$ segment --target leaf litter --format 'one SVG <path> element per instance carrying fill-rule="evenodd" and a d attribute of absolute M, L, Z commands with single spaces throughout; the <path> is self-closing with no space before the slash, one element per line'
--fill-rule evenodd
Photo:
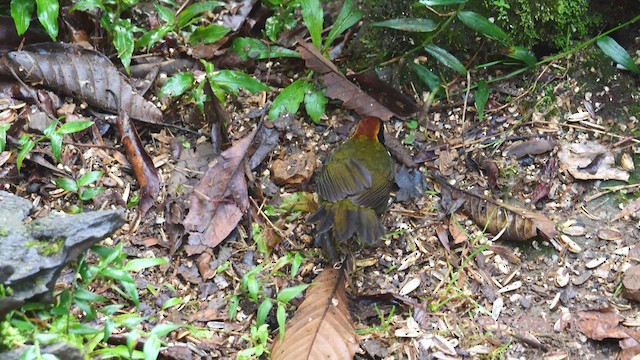
<path fill-rule="evenodd" d="M 609 202 L 581 201 L 599 182 L 573 180 L 585 173 L 598 176 L 593 180 L 612 178 L 605 171 L 617 170 L 615 148 L 608 146 L 608 140 L 586 130 L 563 131 L 565 124 L 547 123 L 539 113 L 521 128 L 514 124 L 524 115 L 517 103 L 493 112 L 491 118 L 477 124 L 481 134 L 493 134 L 485 139 L 471 136 L 463 127 L 461 107 L 445 102 L 444 106 L 432 108 L 428 124 L 421 123 L 418 132 L 429 134 L 430 140 L 418 135 L 413 145 L 401 145 L 420 155 L 420 172 L 429 175 L 437 168 L 459 182 L 453 193 L 463 192 L 461 207 L 474 216 L 452 218 L 445 224 L 438 217 L 437 210 L 448 211 L 439 205 L 443 193 L 429 181 L 424 190 L 418 177 L 397 181 L 426 193 L 424 197 L 399 198 L 391 205 L 385 223 L 391 232 L 382 247 L 358 250 L 359 261 L 349 277 L 347 297 L 336 305 L 351 303 L 349 324 L 357 329 L 356 341 L 361 351 L 388 356 L 428 356 L 450 358 L 488 354 L 509 343 L 505 354 L 511 357 L 540 358 L 562 358 L 602 353 L 595 343 L 575 334 L 577 328 L 588 338 L 600 338 L 606 326 L 605 336 L 620 338 L 621 355 L 633 354 L 634 307 L 615 295 L 616 280 L 622 274 L 632 275 L 638 258 L 633 251 L 638 232 L 629 222 L 636 219 L 633 199 L 622 212 Z M 147 294 L 141 301 L 156 313 L 176 322 L 192 321 L 196 325 L 213 329 L 211 339 L 199 338 L 194 334 L 178 336 L 169 343 L 187 343 L 208 356 L 232 358 L 249 344 L 238 335 L 248 333 L 257 304 L 242 302 L 238 316 L 228 320 L 229 303 L 219 295 L 235 295 L 244 275 L 270 257 L 259 252 L 249 235 L 250 231 L 238 218 L 252 212 L 280 227 L 285 237 L 268 248 L 272 257 L 284 256 L 290 251 L 309 256 L 296 275 L 272 277 L 269 271 L 262 272 L 265 293 L 296 283 L 311 283 L 321 260 L 309 247 L 310 229 L 290 211 L 278 212 L 282 193 L 310 189 L 306 176 L 282 189 L 273 184 L 273 161 L 287 161 L 287 148 L 294 143 L 301 153 L 313 152 L 320 161 L 346 136 L 339 128 L 349 126 L 353 113 L 330 108 L 325 124 L 317 126 L 293 116 L 289 125 L 300 129 L 270 135 L 263 150 L 250 165 L 257 170 L 249 173 L 243 163 L 252 155 L 251 140 L 255 132 L 246 133 L 255 124 L 248 112 L 265 104 L 261 98 L 242 94 L 226 106 L 233 113 L 227 130 L 234 145 L 218 157 L 203 158 L 212 165 L 188 173 L 188 180 L 203 179 L 189 197 L 200 203 L 185 210 L 199 218 L 187 224 L 199 240 L 186 248 L 201 253 L 197 260 L 198 273 L 187 274 L 195 259 L 177 252 L 174 257 L 177 276 L 157 270 L 137 275 L 136 281 L 174 284 L 176 295 L 164 289 L 159 297 L 178 296 L 199 300 L 194 309 L 187 307 L 174 311 L 154 307 L 154 297 Z M 66 152 L 64 165 L 70 171 L 108 164 L 111 196 L 104 204 L 122 204 L 141 183 L 133 178 L 112 148 L 84 150 L 71 146 Z M 561 161 L 559 151 L 545 142 L 541 149 L 525 149 L 522 156 L 507 158 L 506 146 L 497 145 L 499 150 L 473 145 L 496 140 L 513 143 L 497 129 L 505 124 L 526 135 L 537 132 L 554 133 L 553 140 L 561 150 L 586 138 L 589 144 L 606 144 L 601 159 L 579 151 L 580 165 L 573 170 L 572 160 Z M 148 218 L 133 234 L 129 223 L 118 236 L 136 257 L 151 252 L 163 257 L 167 252 L 152 244 L 161 244 L 168 223 L 179 224 L 185 213 L 170 202 L 150 209 Z M 164 157 L 187 143 L 199 150 L 209 144 L 194 138 L 172 141 L 169 129 L 143 130 L 137 136 L 147 144 L 153 160 Z M 495 167 L 485 175 L 467 166 L 459 151 L 489 154 Z M 58 205 L 72 195 L 59 196 L 46 182 L 30 193 L 36 202 Z M 191 193 L 186 180 L 177 180 L 171 184 L 160 183 L 160 195 L 178 200 L 178 196 Z M 178 156 L 157 162 L 161 177 L 185 170 Z M 527 238 L 541 227 L 548 229 L 574 221 L 562 236 Z M 394 293 L 394 300 L 380 297 L 374 306 L 353 304 L 364 293 Z M 534 194 L 548 159 L 559 160 L 559 172 L 544 175 L 545 188 Z M 386 128 L 401 140 L 410 134 L 404 123 L 391 118 Z M 323 280 L 341 290 L 347 287 L 330 267 L 322 273 Z M 594 305 L 612 301 L 626 316 L 602 315 L 610 310 L 594 311 Z M 313 285 L 304 298 L 333 304 L 330 290 L 312 292 Z M 502 231 L 526 242 L 496 244 L 495 235 Z M 499 190 L 523 201 L 517 208 L 494 200 L 503 196 Z M 623 237 L 608 230 L 602 220 L 614 215 Z M 495 223 L 485 235 L 493 213 L 501 213 L 509 220 L 505 223 Z M 208 237 L 211 224 L 228 225 L 222 233 Z M 570 112 L 583 106 L 581 98 L 573 104 L 566 94 L 559 103 L 570 103 Z M 460 325 L 482 329 L 469 336 L 461 333 Z M 500 94 L 491 94 L 492 102 L 509 104 Z M 468 187 L 485 189 L 482 198 L 468 191 Z M 4 162 L 3 171 L 16 163 L 11 154 Z M 569 325 L 570 319 L 581 319 L 581 327 Z M 297 298 L 292 307 L 305 314 Z M 272 344 L 278 342 L 278 331 L 271 332 Z M 240 14 L 233 27 L 248 18 Z M 592 121 L 606 121 L 599 112 Z M 588 119 L 570 119 L 569 126 Z M 397 301 L 401 292 L 410 300 Z M 255 210 L 249 205 L 253 199 L 258 205 Z M 525 201 L 536 198 L 535 207 Z M 621 170 L 631 172 L 628 162 Z M 432 157 L 435 148 L 442 158 Z M 545 214 L 545 219 L 537 219 L 536 213 Z M 566 86 L 577 85 L 567 78 Z M 228 260 L 228 268 L 218 271 Z M 354 91 L 354 84 L 343 83 Z M 590 95 L 606 98 L 608 94 Z M 221 215 L 224 221 L 212 220 Z"/>

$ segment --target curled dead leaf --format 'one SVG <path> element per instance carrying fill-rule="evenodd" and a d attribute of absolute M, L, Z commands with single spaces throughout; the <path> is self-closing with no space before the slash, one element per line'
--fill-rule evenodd
<path fill-rule="evenodd" d="M 122 112 L 116 119 L 121 138 L 122 143 L 125 149 L 127 158 L 133 170 L 135 176 L 140 186 L 140 192 L 139 213 L 142 218 L 152 206 L 159 192 L 160 184 L 160 180 L 158 172 L 154 165 L 153 161 L 145 149 L 134 125 L 126 112 Z"/>
<path fill-rule="evenodd" d="M 462 190 L 448 183 L 446 179 L 439 175 L 431 174 L 432 178 L 441 184 L 441 191 L 443 202 L 443 208 L 451 210 L 453 203 L 460 204 L 461 209 L 480 227 L 493 234 L 501 234 L 500 239 L 519 241 L 528 240 L 539 235 L 546 238 L 554 238 L 557 234 L 555 223 L 541 214 L 507 204 Z"/>

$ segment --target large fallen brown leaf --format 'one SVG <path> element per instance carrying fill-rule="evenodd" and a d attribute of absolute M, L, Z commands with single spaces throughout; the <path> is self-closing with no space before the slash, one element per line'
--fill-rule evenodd
<path fill-rule="evenodd" d="M 69 44 L 55 43 L 44 43 L 27 46 L 21 51 L 15 51 L 5 54 L 0 61 L 0 74 L 11 76 L 18 76 L 22 81 L 32 83 L 39 83 L 51 90 L 58 91 L 68 96 L 72 96 L 111 113 L 117 114 L 119 107 L 134 119 L 152 123 L 160 123 L 162 119 L 162 113 L 155 105 L 136 93 L 124 75 L 120 73 L 107 57 L 98 52 L 77 47 Z M 118 99 L 112 95 L 117 93 Z"/>
<path fill-rule="evenodd" d="M 388 120 L 395 115 L 399 117 L 404 118 L 406 114 L 396 114 L 364 91 L 358 86 L 345 77 L 336 66 L 311 44 L 300 41 L 297 50 L 305 61 L 306 66 L 322 75 L 320 80 L 326 89 L 325 95 L 330 98 L 341 100 L 345 108 L 352 109 L 362 116 L 372 116 L 377 117 L 383 120 Z"/>
<path fill-rule="evenodd" d="M 144 148 L 136 129 L 126 112 L 122 112 L 116 119 L 121 138 L 122 143 L 126 151 L 127 158 L 132 167 L 135 176 L 140 186 L 140 193 L 139 212 L 141 219 L 146 214 L 153 204 L 159 192 L 160 180 L 157 169 L 155 167 L 152 159 Z"/>
<path fill-rule="evenodd" d="M 345 291 L 345 275 L 342 269 L 327 268 L 316 279 L 306 294 L 306 298 L 300 306 L 293 317 L 287 324 L 284 339 L 275 341 L 272 351 L 272 360 L 281 360 L 332 359 L 336 360 L 353 358 L 358 347 L 354 326 L 348 310 L 348 306 Z"/>
<path fill-rule="evenodd" d="M 188 245 L 184 246 L 189 255 L 202 253 L 207 248 L 214 248 L 231 233 L 241 219 L 249 204 L 243 162 L 246 156 L 247 151 L 253 140 L 258 129 L 256 129 L 228 149 L 221 153 L 219 157 L 212 162 L 190 197 L 189 212 L 184 221 L 185 229 L 189 232 Z"/>
<path fill-rule="evenodd" d="M 431 178 L 441 184 L 441 191 L 443 202 L 443 208 L 450 210 L 452 204 L 461 204 L 461 209 L 480 227 L 493 234 L 498 234 L 504 230 L 500 238 L 505 240 L 524 241 L 539 235 L 548 238 L 554 238 L 558 233 L 554 222 L 542 215 L 534 212 L 462 190 L 448 183 L 446 179 L 439 175 L 431 174 Z"/>
<path fill-rule="evenodd" d="M 577 326 L 577 330 L 593 340 L 598 340 L 598 341 L 609 338 L 622 339 L 627 338 L 628 336 L 622 327 L 619 325 L 624 319 L 615 308 L 608 307 L 593 311 L 582 311 L 578 312 Z"/>
<path fill-rule="evenodd" d="M 573 143 L 563 144 L 558 154 L 558 158 L 561 163 L 574 178 L 582 180 L 604 179 L 617 180 L 628 182 L 629 178 L 629 173 L 616 167 L 614 156 L 607 147 L 594 141 L 585 141 L 580 143 Z"/>

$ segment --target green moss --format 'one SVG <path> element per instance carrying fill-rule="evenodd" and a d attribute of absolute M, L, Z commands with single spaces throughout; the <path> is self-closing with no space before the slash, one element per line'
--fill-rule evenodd
<path fill-rule="evenodd" d="M 56 238 L 58 239 L 46 240 L 48 239 L 40 240 L 33 240 L 26 243 L 26 246 L 29 247 L 37 246 L 38 247 L 37 251 L 39 255 L 46 256 L 52 256 L 59 253 L 63 249 L 65 238 Z"/>
<path fill-rule="evenodd" d="M 569 40 L 582 38 L 601 21 L 601 16 L 597 13 L 589 11 L 589 0 L 542 0 L 538 1 L 520 0 L 483 0 L 491 15 L 496 17 L 496 24 L 509 32 L 516 43 L 527 47 L 540 43 L 548 43 L 559 49 L 567 48 Z"/>
<path fill-rule="evenodd" d="M 5 228 L 0 228 L 0 237 L 5 237 L 9 235 L 7 234 L 9 234 L 7 229 Z"/>
<path fill-rule="evenodd" d="M 27 339 L 21 335 L 20 331 L 12 326 L 8 321 L 0 321 L 0 352 L 13 349 L 14 348 L 25 343 Z"/>

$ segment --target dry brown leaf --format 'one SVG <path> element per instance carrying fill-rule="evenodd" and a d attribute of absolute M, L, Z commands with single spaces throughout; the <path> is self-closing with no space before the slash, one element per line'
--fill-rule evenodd
<path fill-rule="evenodd" d="M 461 209 L 480 227 L 493 234 L 498 234 L 504 230 L 500 238 L 508 240 L 524 241 L 539 235 L 548 238 L 554 238 L 557 234 L 555 223 L 543 215 L 482 196 L 462 190 L 448 183 L 447 179 L 432 173 L 432 178 L 442 185 L 441 190 L 444 209 L 450 208 L 447 203 L 462 203 Z"/>
<path fill-rule="evenodd" d="M 221 153 L 219 157 L 212 162 L 190 197 L 189 212 L 184 221 L 185 228 L 189 233 L 188 243 L 185 247 L 189 255 L 199 254 L 208 248 L 214 248 L 228 236 L 235 228 L 249 205 L 243 162 L 246 156 L 247 151 L 253 140 L 258 129 L 256 129 L 228 149 Z"/>
<path fill-rule="evenodd" d="M 629 178 L 629 173 L 616 167 L 614 156 L 609 149 L 605 146 L 593 141 L 585 141 L 581 143 L 573 143 L 563 144 L 558 154 L 558 158 L 562 164 L 573 177 L 580 180 L 604 179 L 619 180 L 628 182 Z"/>
<path fill-rule="evenodd" d="M 316 279 L 306 294 L 306 298 L 297 310 L 294 316 L 287 324 L 284 339 L 275 341 L 272 351 L 272 360 L 339 359 L 353 359 L 358 346 L 353 322 L 349 313 L 345 289 L 345 275 L 342 269 L 327 268 Z"/>
<path fill-rule="evenodd" d="M 591 339 L 599 341 L 608 338 L 623 339 L 629 337 L 621 326 L 619 325 L 624 319 L 615 308 L 608 307 L 593 311 L 581 311 L 578 313 L 577 326 L 578 331 L 579 331 Z"/>
<path fill-rule="evenodd" d="M 160 180 L 157 169 L 155 167 L 152 159 L 144 148 L 136 129 L 126 112 L 122 112 L 116 119 L 118 127 L 121 137 L 121 141 L 126 151 L 127 158 L 133 169 L 136 179 L 140 186 L 140 199 L 138 212 L 142 218 L 152 206 L 159 192 L 160 184 Z"/>
<path fill-rule="evenodd" d="M 152 123 L 160 123 L 162 119 L 162 113 L 155 105 L 136 93 L 134 89 L 122 73 L 120 73 L 107 57 L 95 51 L 85 49 L 68 44 L 56 43 L 43 43 L 24 47 L 23 51 L 15 51 L 5 54 L 0 61 L 0 73 L 9 76 L 17 75 L 23 82 L 40 83 L 45 87 L 79 99 L 97 107 L 115 114 L 121 109 L 134 119 Z M 117 99 L 114 94 L 118 95 Z"/>
<path fill-rule="evenodd" d="M 306 66 L 322 75 L 320 79 L 322 83 L 326 88 L 326 96 L 333 99 L 338 99 L 342 101 L 345 108 L 352 109 L 362 116 L 372 116 L 377 117 L 383 120 L 389 120 L 392 116 L 397 115 L 365 92 L 359 87 L 345 77 L 335 65 L 325 57 L 311 44 L 300 41 L 297 50 L 305 61 Z"/>
<path fill-rule="evenodd" d="M 526 141 L 514 145 L 508 148 L 506 152 L 508 156 L 518 159 L 527 155 L 538 155 L 552 150 L 556 146 L 555 142 L 550 140 L 544 139 L 536 139 L 534 140 Z"/>

